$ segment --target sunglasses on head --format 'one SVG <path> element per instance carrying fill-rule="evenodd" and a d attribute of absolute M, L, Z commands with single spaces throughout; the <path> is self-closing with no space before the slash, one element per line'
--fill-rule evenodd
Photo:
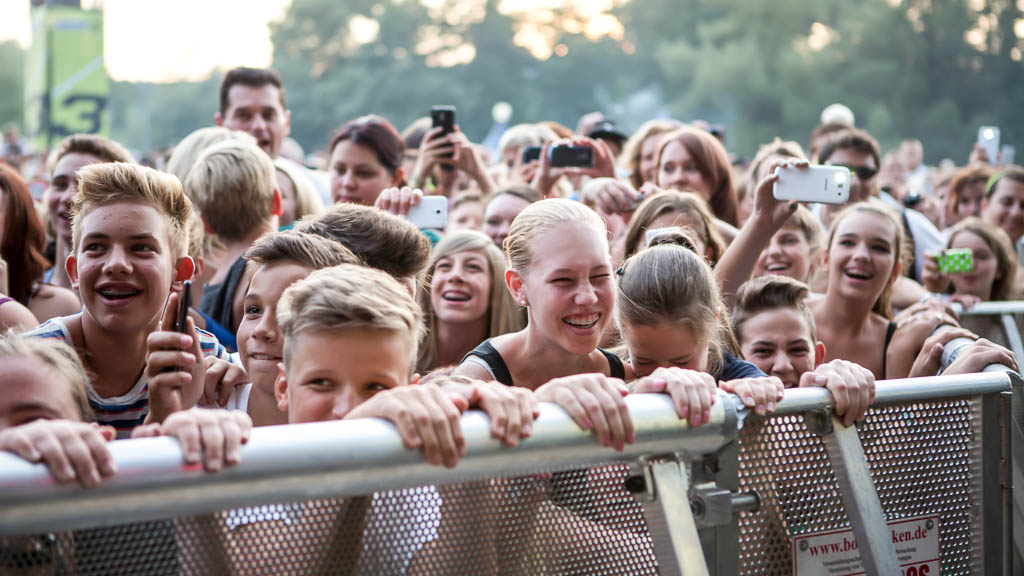
<path fill-rule="evenodd" d="M 839 166 L 847 168 L 852 173 L 857 175 L 858 179 L 862 181 L 869 180 L 875 176 L 878 172 L 877 168 L 866 166 L 855 166 L 839 164 L 833 164 L 833 166 Z"/>

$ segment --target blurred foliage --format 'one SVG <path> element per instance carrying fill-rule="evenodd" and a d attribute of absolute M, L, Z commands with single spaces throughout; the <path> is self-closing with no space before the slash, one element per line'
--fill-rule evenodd
<path fill-rule="evenodd" d="M 23 82 L 24 52 L 15 41 L 0 42 L 0 87 L 3 87 L 3 95 L 0 99 L 0 128 L 10 122 L 16 122 L 20 125 L 23 112 Z"/>
<path fill-rule="evenodd" d="M 650 117 L 667 114 L 683 120 L 703 119 L 727 125 L 729 149 L 748 157 L 775 135 L 805 143 L 824 106 L 840 101 L 855 110 L 858 125 L 868 130 L 888 149 L 905 137 L 921 138 L 929 163 L 945 157 L 964 162 L 981 123 L 1001 126 L 1004 142 L 1012 143 L 1024 133 L 1024 108 L 1021 104 L 1024 39 L 1015 34 L 1015 22 L 1024 30 L 1024 3 L 1013 0 L 865 0 L 861 2 L 788 0 L 618 0 L 608 12 L 620 23 L 619 32 L 585 35 L 576 6 L 543 9 L 543 15 L 500 12 L 498 0 L 359 0 L 294 0 L 282 22 L 271 25 L 275 66 L 285 81 L 294 137 L 309 150 L 325 145 L 333 131 L 347 120 L 370 112 L 388 117 L 400 130 L 435 104 L 455 104 L 459 124 L 473 139 L 481 139 L 491 125 L 491 106 L 501 100 L 513 104 L 513 122 L 555 120 L 573 128 L 580 115 L 600 108 L 629 132 Z M 149 149 L 172 144 L 193 129 L 210 124 L 217 105 L 218 72 L 205 82 L 151 85 L 112 83 L 112 135 L 135 148 Z M 526 25 L 539 32 L 551 56 L 543 60 L 515 42 Z M 9 45 L 0 45 L 0 85 L 11 86 L 8 76 L 17 76 Z M 17 117 L 17 105 L 7 98 L 0 105 L 0 122 Z"/>

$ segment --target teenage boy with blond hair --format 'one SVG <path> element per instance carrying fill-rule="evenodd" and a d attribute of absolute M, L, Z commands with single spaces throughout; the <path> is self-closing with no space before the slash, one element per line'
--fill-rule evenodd
<path fill-rule="evenodd" d="M 276 187 L 275 170 L 270 158 L 252 141 L 233 139 L 218 143 L 204 150 L 192 166 L 183 184 L 187 194 L 194 201 L 207 227 L 225 246 L 224 256 L 203 295 L 200 309 L 232 333 L 236 333 L 241 317 L 241 302 L 251 271 L 242 255 L 262 235 L 277 231 L 282 207 L 280 195 Z"/>
<path fill-rule="evenodd" d="M 286 289 L 278 304 L 277 317 L 284 338 L 283 357 L 275 388 L 279 408 L 287 413 L 289 423 L 361 418 L 385 418 L 395 423 L 407 448 L 422 448 L 429 463 L 454 467 L 466 448 L 457 417 L 473 404 L 491 413 L 492 434 L 512 445 L 529 434 L 537 408 L 530 391 L 467 379 L 452 379 L 449 390 L 433 384 L 418 384 L 419 377 L 414 374 L 418 347 L 423 331 L 422 312 L 413 297 L 394 278 L 376 269 L 346 264 L 315 272 Z"/>
<path fill-rule="evenodd" d="M 44 281 L 50 284 L 71 289 L 71 283 L 64 270 L 63 264 L 71 249 L 71 215 L 70 206 L 78 185 L 77 173 L 82 167 L 91 164 L 110 162 L 135 163 L 128 151 L 118 143 L 95 134 L 73 134 L 63 139 L 54 150 L 48 165 L 50 179 L 48 187 L 44 194 L 44 201 L 47 208 L 49 223 L 52 227 L 56 238 L 55 266 L 44 275 Z"/>
<path fill-rule="evenodd" d="M 73 346 L 90 376 L 89 401 L 99 423 L 113 426 L 121 439 L 145 421 L 161 422 L 171 413 L 192 407 L 201 395 L 205 370 L 200 355 L 226 356 L 226 350 L 209 334 L 196 329 L 190 318 L 183 333 L 172 332 L 178 294 L 169 295 L 194 274 L 194 263 L 186 254 L 188 243 L 187 225 L 193 208 L 176 178 L 142 166 L 120 163 L 88 165 L 79 171 L 79 186 L 72 202 L 72 251 L 65 263 L 65 269 L 81 299 L 84 310 L 73 315 L 54 318 L 30 332 L 30 336 L 59 340 Z"/>
<path fill-rule="evenodd" d="M 351 264 L 344 264 L 315 271 L 285 289 L 274 314 L 284 340 L 274 390 L 278 408 L 286 415 L 288 424 L 359 418 L 383 418 L 395 424 L 407 449 L 421 449 L 429 463 L 454 467 L 466 449 L 458 417 L 472 405 L 490 414 L 492 435 L 511 445 L 530 435 L 537 404 L 528 390 L 460 378 L 422 383 L 413 372 L 423 329 L 422 313 L 416 301 L 396 279 L 377 269 Z M 343 573 L 402 573 L 417 550 L 413 545 L 398 557 L 378 558 L 363 547 L 364 537 L 381 537 L 377 530 L 394 512 L 376 509 L 369 498 L 347 498 L 342 505 L 321 503 L 311 507 L 301 505 L 280 507 L 272 515 L 258 508 L 226 519 L 225 530 L 217 531 L 204 558 L 210 562 L 223 562 L 244 572 L 248 566 L 259 565 L 263 556 L 273 555 L 276 543 L 303 541 L 308 543 L 302 558 L 287 569 L 296 572 L 314 572 L 329 567 Z M 270 244 L 298 233 L 293 232 L 266 238 L 253 248 L 253 253 L 270 253 Z M 429 519 L 421 527 L 425 542 L 436 529 Z M 367 514 L 385 515 L 373 523 L 366 520 Z M 256 283 L 266 271 L 261 267 L 253 277 Z M 338 563 L 340 558 L 353 563 L 347 569 Z M 332 538 L 323 538 L 324 529 L 331 531 Z"/>

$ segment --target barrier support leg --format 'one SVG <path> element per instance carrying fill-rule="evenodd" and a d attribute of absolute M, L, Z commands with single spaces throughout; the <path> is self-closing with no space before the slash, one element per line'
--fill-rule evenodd
<path fill-rule="evenodd" d="M 1013 383 L 1010 428 L 1010 458 L 1009 467 L 1012 506 L 1007 510 L 1007 514 L 1012 518 L 1010 530 L 1012 537 L 1013 561 L 1013 575 L 1024 574 L 1024 526 L 1024 386 L 1019 376 L 1011 374 L 1011 379 Z"/>
<path fill-rule="evenodd" d="M 691 483 L 693 487 L 691 501 L 691 506 L 701 538 L 709 573 L 716 575 L 733 575 L 739 573 L 739 532 L 738 517 L 740 510 L 755 510 L 760 504 L 759 496 L 752 494 L 740 494 L 738 478 L 738 441 L 733 441 L 718 453 L 693 463 Z"/>
<path fill-rule="evenodd" d="M 639 494 L 643 507 L 661 574 L 679 574 L 683 576 L 708 576 L 709 574 L 689 499 L 689 483 L 682 463 L 674 459 L 655 462 L 642 462 L 643 494 Z"/>
<path fill-rule="evenodd" d="M 876 493 L 856 427 L 846 427 L 830 413 L 809 413 L 804 416 L 809 430 L 820 435 L 837 480 L 843 504 L 857 543 L 865 573 L 869 576 L 889 576 L 902 573 L 891 539 L 891 534 L 882 511 L 880 501 Z"/>

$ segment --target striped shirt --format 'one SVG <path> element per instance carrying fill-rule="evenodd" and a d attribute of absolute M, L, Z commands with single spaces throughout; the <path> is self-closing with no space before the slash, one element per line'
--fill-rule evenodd
<path fill-rule="evenodd" d="M 88 390 L 88 400 L 98 423 L 111 426 L 116 430 L 118 439 L 129 438 L 133 429 L 142 424 L 149 412 L 148 384 L 144 373 L 132 388 L 124 395 L 113 397 L 102 397 L 89 385 Z M 31 337 L 59 340 L 74 348 L 74 344 L 64 318 L 57 317 L 51 319 L 24 335 Z M 213 356 L 230 361 L 228 352 L 212 334 L 197 328 L 200 339 L 200 346 L 204 356 Z"/>

